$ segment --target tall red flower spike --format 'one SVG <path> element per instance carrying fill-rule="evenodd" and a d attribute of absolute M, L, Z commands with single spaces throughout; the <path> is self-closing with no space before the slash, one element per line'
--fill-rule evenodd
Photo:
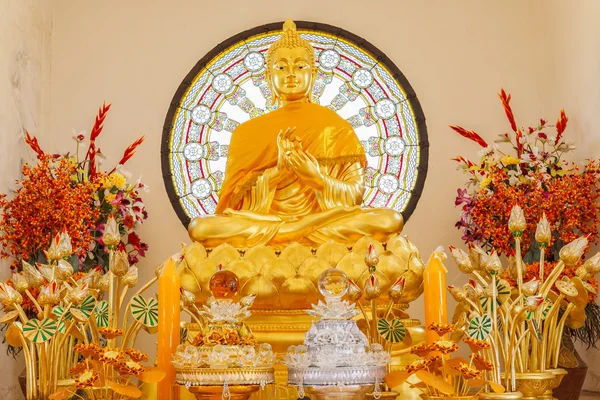
<path fill-rule="evenodd" d="M 564 110 L 561 110 L 560 114 L 560 118 L 557 120 L 556 125 L 557 134 L 555 142 L 555 144 L 558 144 L 562 136 L 562 135 L 566 128 L 568 120 L 568 118 L 566 115 Z"/>
<path fill-rule="evenodd" d="M 501 100 L 507 117 L 510 123 L 511 127 L 511 129 L 515 132 L 517 132 L 516 122 L 514 116 L 514 115 L 510 106 L 511 95 L 506 93 L 504 89 L 502 88 L 500 94 L 499 92 L 499 96 Z"/>
<path fill-rule="evenodd" d="M 474 131 L 470 131 L 462 127 L 458 126 L 450 126 L 451 130 L 452 129 L 460 135 L 475 142 L 484 148 L 488 146 L 487 142 L 479 135 L 475 132 Z"/>
<path fill-rule="evenodd" d="M 39 159 L 40 159 L 45 155 L 44 151 L 40 148 L 37 138 L 34 136 L 30 136 L 29 132 L 25 130 L 25 142 L 36 152 L 38 160 Z"/>

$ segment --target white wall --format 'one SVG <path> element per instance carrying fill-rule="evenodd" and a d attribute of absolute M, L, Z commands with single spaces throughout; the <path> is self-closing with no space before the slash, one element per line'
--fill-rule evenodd
<path fill-rule="evenodd" d="M 22 158 L 28 156 L 21 138 L 25 129 L 33 133 L 39 133 L 44 123 L 45 105 L 44 98 L 48 95 L 49 81 L 51 29 L 52 29 L 51 6 L 46 0 L 0 0 L 0 148 L 3 152 L 0 156 L 0 193 L 5 193 L 14 186 L 14 181 L 19 177 Z M 22 360 L 16 362 L 5 353 L 3 345 L 0 351 L 0 399 L 22 399 L 21 392 L 16 378 L 24 368 Z M 4 280 L 9 276 L 8 261 L 0 261 L 0 279 Z"/>

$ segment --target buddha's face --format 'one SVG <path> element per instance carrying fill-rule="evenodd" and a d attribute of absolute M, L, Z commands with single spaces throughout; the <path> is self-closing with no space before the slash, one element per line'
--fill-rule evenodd
<path fill-rule="evenodd" d="M 272 63 L 269 67 L 269 72 L 268 77 L 271 88 L 277 98 L 287 102 L 301 101 L 307 99 L 312 89 L 316 71 L 310 61 L 311 59 L 307 49 L 300 47 L 295 48 L 277 48 L 271 57 Z"/>

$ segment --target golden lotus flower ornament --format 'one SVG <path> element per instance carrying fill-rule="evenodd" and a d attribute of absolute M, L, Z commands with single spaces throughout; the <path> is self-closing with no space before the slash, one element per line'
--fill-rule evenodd
<path fill-rule="evenodd" d="M 13 273 L 12 277 L 11 279 L 14 284 L 17 291 L 22 292 L 26 291 L 29 287 L 27 280 L 23 274 L 19 273 Z"/>
<path fill-rule="evenodd" d="M 468 253 L 461 249 L 457 248 L 453 246 L 449 246 L 450 252 L 459 270 L 464 273 L 469 274 L 473 272 L 476 268 L 471 259 Z"/>
<path fill-rule="evenodd" d="M 40 272 L 34 267 L 26 261 L 22 261 L 23 273 L 24 276 L 27 281 L 30 288 L 36 288 L 40 286 L 44 283 L 44 278 Z"/>
<path fill-rule="evenodd" d="M 110 252 L 110 257 L 111 259 L 109 263 L 110 267 L 109 268 L 110 270 L 115 276 L 120 277 L 124 276 L 129 270 L 129 266 L 128 255 L 125 251 Z"/>
<path fill-rule="evenodd" d="M 526 228 L 526 222 L 523 211 L 521 207 L 516 205 L 511 209 L 511 214 L 509 220 L 509 230 L 515 235 L 520 235 Z"/>
<path fill-rule="evenodd" d="M 546 217 L 545 213 L 543 213 L 542 217 L 538 223 L 537 228 L 535 234 L 535 238 L 537 242 L 546 246 L 550 243 L 551 239 L 551 230 L 550 225 Z"/>
<path fill-rule="evenodd" d="M 118 225 L 112 213 L 110 215 L 105 226 L 103 236 L 103 240 L 104 244 L 110 248 L 114 248 L 116 246 L 121 242 L 121 238 Z"/>
<path fill-rule="evenodd" d="M 121 284 L 130 288 L 131 288 L 137 285 L 138 281 L 138 270 L 137 266 L 130 266 L 129 269 L 126 274 L 121 277 Z"/>
<path fill-rule="evenodd" d="M 574 240 L 561 248 L 559 252 L 559 256 L 566 266 L 573 266 L 577 264 L 583 255 L 589 243 L 588 240 L 588 236 L 583 236 Z"/>
<path fill-rule="evenodd" d="M 0 301 L 5 307 L 9 308 L 16 304 L 21 304 L 23 301 L 21 294 L 16 290 L 10 286 L 5 283 L 0 282 Z"/>

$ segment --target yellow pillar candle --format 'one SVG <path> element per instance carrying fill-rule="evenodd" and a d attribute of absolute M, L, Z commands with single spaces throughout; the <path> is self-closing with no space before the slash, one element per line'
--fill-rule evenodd
<path fill-rule="evenodd" d="M 446 257 L 441 247 L 432 254 L 423 275 L 424 285 L 425 321 L 426 327 L 433 322 L 440 324 L 448 324 L 448 316 L 446 294 L 446 278 L 447 270 L 442 261 Z M 437 333 L 431 331 L 427 331 L 427 343 L 431 344 L 439 339 Z"/>
<path fill-rule="evenodd" d="M 158 351 L 157 355 L 158 363 L 158 368 L 167 372 L 166 377 L 158 383 L 158 399 L 163 400 L 175 400 L 174 392 L 175 370 L 173 365 L 171 364 L 172 356 L 175 352 L 180 340 L 180 278 L 177 272 L 175 259 L 172 257 L 166 261 L 161 275 L 158 281 L 159 323 L 158 328 Z"/>

